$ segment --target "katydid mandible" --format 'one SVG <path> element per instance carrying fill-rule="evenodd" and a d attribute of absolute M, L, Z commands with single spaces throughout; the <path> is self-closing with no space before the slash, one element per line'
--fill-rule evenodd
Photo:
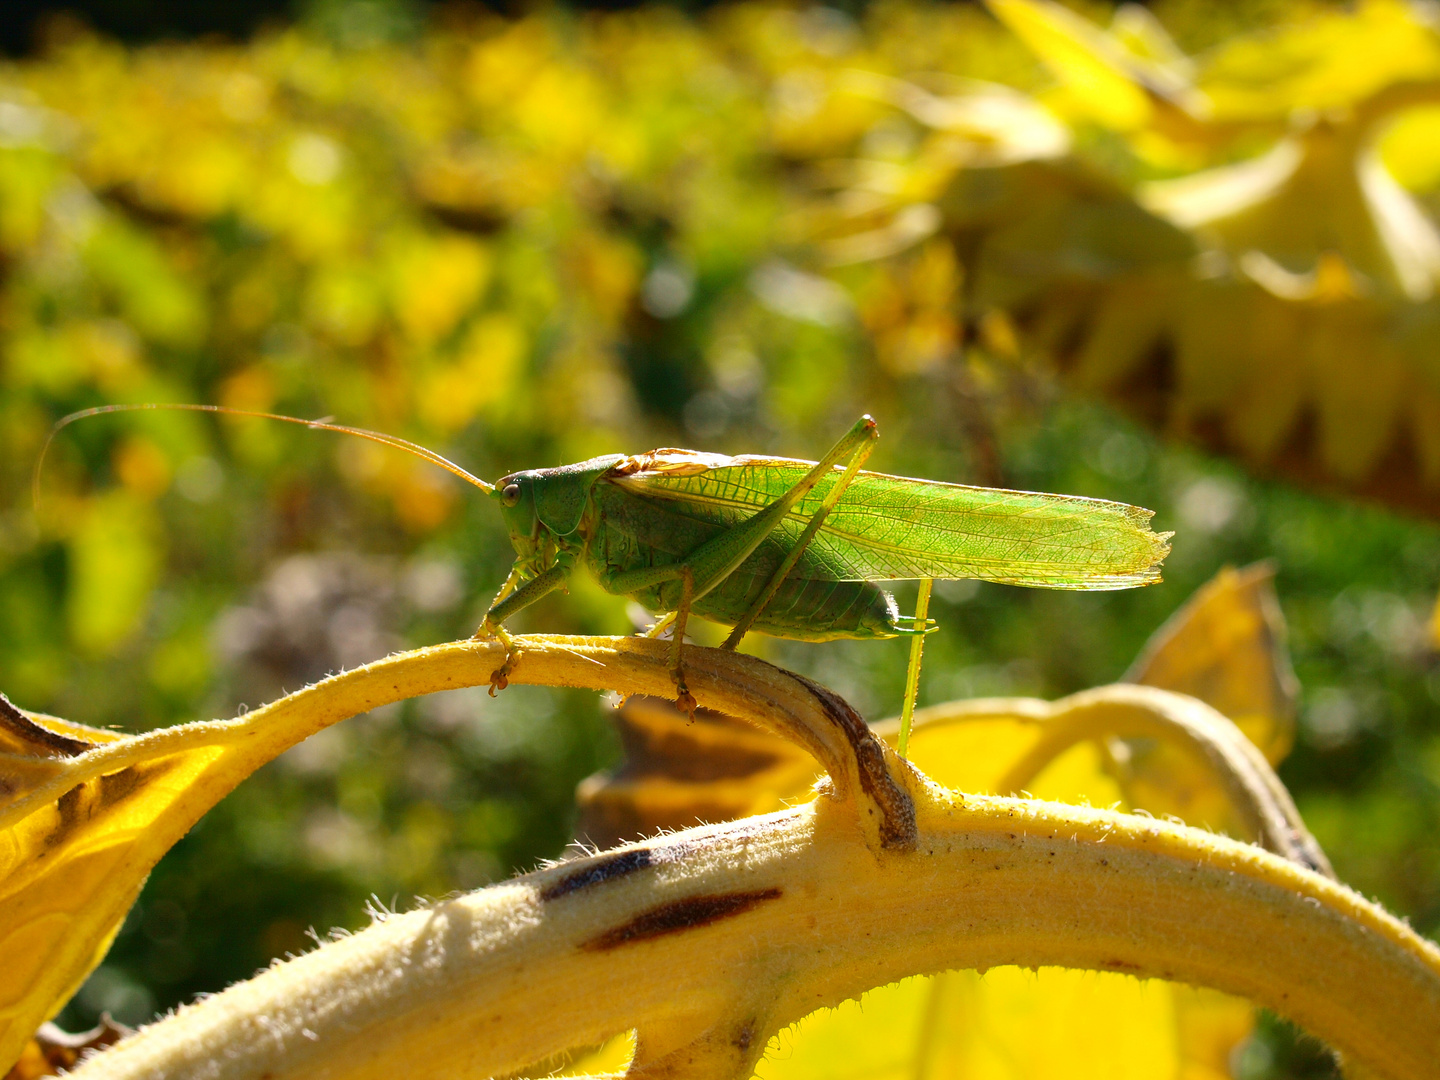
<path fill-rule="evenodd" d="M 668 447 L 637 455 L 610 454 L 567 466 L 513 472 L 491 485 L 423 446 L 384 433 L 269 413 L 207 405 L 108 405 L 71 414 L 57 423 L 49 438 L 74 420 L 104 413 L 150 409 L 202 411 L 266 418 L 362 437 L 415 454 L 485 491 L 497 504 L 518 557 L 475 635 L 504 641 L 507 658 L 493 675 L 491 692 L 504 688 L 518 652 L 503 623 L 564 583 L 582 561 L 605 591 L 630 598 L 661 618 L 650 634 L 672 627 L 670 661 L 679 707 L 693 713 L 696 703 L 685 682 L 682 646 L 690 614 L 734 627 L 722 647 L 732 650 L 749 630 L 799 640 L 879 639 L 913 634 L 904 716 L 914 708 L 922 636 L 935 628 L 923 611 L 931 578 L 969 578 L 1035 587 L 1080 590 L 1111 590 L 1156 583 L 1171 535 L 1150 530 L 1151 510 L 1093 498 L 982 488 L 861 471 L 879 434 L 870 416 L 862 417 L 819 462 L 750 455 L 733 457 Z M 876 582 L 920 578 L 922 606 L 917 619 L 901 616 L 893 596 Z"/>

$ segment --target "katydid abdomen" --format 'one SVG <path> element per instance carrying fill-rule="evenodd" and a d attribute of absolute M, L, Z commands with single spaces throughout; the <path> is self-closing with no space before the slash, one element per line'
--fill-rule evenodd
<path fill-rule="evenodd" d="M 706 519 L 705 508 L 670 500 L 643 497 L 601 479 L 592 491 L 593 516 L 588 525 L 584 557 L 602 587 L 618 573 L 682 562 L 689 554 L 730 527 L 730 521 Z M 803 554 L 754 623 L 752 629 L 774 636 L 813 641 L 892 638 L 898 635 L 898 610 L 892 595 L 870 581 L 838 581 L 821 560 Z M 733 572 L 691 606 L 694 614 L 724 624 L 734 624 L 753 606 L 788 550 L 780 539 L 767 539 Z M 653 614 L 675 611 L 680 604 L 681 582 L 671 580 L 625 594 Z"/>

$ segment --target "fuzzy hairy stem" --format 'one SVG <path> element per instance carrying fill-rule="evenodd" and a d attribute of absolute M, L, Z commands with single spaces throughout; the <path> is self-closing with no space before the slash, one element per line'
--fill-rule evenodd
<path fill-rule="evenodd" d="M 1421 1080 L 1440 1058 L 1440 950 L 1339 884 L 1254 847 L 1177 825 L 1082 807 L 993 797 L 964 797 L 937 787 L 853 727 L 859 719 L 829 692 L 751 658 L 697 649 L 686 652 L 690 686 L 703 705 L 752 720 L 812 749 L 831 771 L 831 796 L 794 810 L 671 835 L 554 867 L 378 924 L 283 964 L 142 1031 L 81 1067 L 78 1078 L 386 1078 L 421 1067 L 435 1075 L 486 1078 L 632 1028 L 639 1034 L 632 1077 L 747 1077 L 772 1033 L 810 1012 L 909 974 L 1013 964 L 1112 970 L 1189 982 L 1243 995 L 1301 1023 L 1378 1078 Z M 397 656 L 321 683 L 231 724 L 255 739 L 290 709 L 315 727 L 398 698 L 487 681 L 500 650 L 482 643 L 459 643 Z M 527 638 L 510 680 L 669 693 L 665 643 L 632 640 Z"/>
<path fill-rule="evenodd" d="M 962 799 L 910 774 L 919 827 L 917 848 L 904 853 L 870 848 L 857 836 L 855 803 L 824 799 L 794 810 L 678 834 L 567 863 L 384 922 L 281 965 L 152 1026 L 79 1069 L 76 1080 L 164 1077 L 380 1079 L 423 1064 L 429 1074 L 480 1078 L 519 1069 L 530 1061 L 633 1028 L 639 1032 L 632 1077 L 747 1077 L 770 1035 L 804 1015 L 908 974 L 1012 964 L 1120 971 L 1214 987 L 1272 1007 L 1325 1039 L 1378 1078 L 1422 1080 L 1440 1057 L 1440 950 L 1342 886 L 1254 847 L 1181 826 L 1081 807 L 992 797 Z"/>
<path fill-rule="evenodd" d="M 1332 878 L 1334 873 L 1321 847 L 1305 826 L 1291 796 L 1261 752 L 1230 719 L 1195 697 L 1127 682 L 1089 689 L 1053 702 L 1030 698 L 991 698 L 944 703 L 916 712 L 916 729 L 946 724 L 1007 719 L 1042 725 L 1039 739 L 1002 777 L 995 790 L 1009 794 L 1022 792 L 1046 766 L 1078 743 L 1123 738 L 1152 738 L 1175 744 L 1208 768 L 1255 844 Z M 891 737 L 898 724 L 891 719 L 873 726 L 881 737 Z"/>

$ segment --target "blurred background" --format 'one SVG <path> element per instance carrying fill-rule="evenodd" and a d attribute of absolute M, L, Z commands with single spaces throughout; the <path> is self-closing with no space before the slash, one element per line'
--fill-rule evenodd
<path fill-rule="evenodd" d="M 1161 0 L 1146 7 L 995 2 L 542 7 L 359 0 L 214 5 L 108 0 L 57 8 L 35 0 L 0 12 L 0 688 L 22 707 L 131 731 L 234 713 L 392 650 L 471 634 L 513 557 L 493 506 L 437 469 L 366 443 L 274 424 L 175 413 L 107 416 L 68 428 L 54 446 L 33 513 L 30 474 L 52 422 L 71 410 L 112 402 L 195 401 L 334 418 L 419 440 L 484 477 L 662 445 L 816 458 L 864 411 L 881 422 L 873 469 L 938 479 L 1090 495 L 1143 504 L 1176 536 L 1163 585 L 1128 593 L 1067 595 L 964 582 L 938 586 L 920 703 L 992 694 L 1060 695 L 1117 679 L 1162 620 L 1222 566 L 1272 558 L 1303 694 L 1296 745 L 1280 772 L 1343 879 L 1433 937 L 1440 933 L 1440 682 L 1434 610 L 1440 559 L 1440 28 L 1432 9 L 1381 0 L 1342 6 L 1284 0 Z M 221 803 L 160 863 L 109 956 L 60 1019 L 76 1027 L 107 1011 L 132 1024 L 307 946 L 306 929 L 363 926 L 367 896 L 388 906 L 484 885 L 559 854 L 571 833 L 574 784 L 618 756 L 605 705 L 592 694 L 520 688 L 443 694 L 358 717 L 294 748 Z M 759 643 L 759 652 L 834 687 L 874 720 L 898 707 L 906 643 Z M 636 625 L 625 604 L 583 580 L 517 617 L 521 630 L 626 634 Z M 1326 1075 L 1329 1065 L 1270 1056 L 1251 1075 Z"/>

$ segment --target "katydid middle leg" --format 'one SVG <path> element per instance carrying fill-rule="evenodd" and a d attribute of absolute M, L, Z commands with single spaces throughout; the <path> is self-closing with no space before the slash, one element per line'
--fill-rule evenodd
<path fill-rule="evenodd" d="M 681 645 L 691 605 L 702 598 L 734 572 L 780 524 L 799 501 L 846 459 L 852 459 L 839 484 L 848 484 L 876 438 L 876 423 L 866 415 L 796 484 L 752 516 L 706 542 L 677 563 L 618 572 L 603 581 L 606 590 L 623 595 L 670 581 L 682 581 L 681 598 L 673 624 L 672 673 L 682 706 L 691 697 L 685 683 L 681 658 Z M 808 544 L 815 531 L 808 530 L 803 543 Z"/>

